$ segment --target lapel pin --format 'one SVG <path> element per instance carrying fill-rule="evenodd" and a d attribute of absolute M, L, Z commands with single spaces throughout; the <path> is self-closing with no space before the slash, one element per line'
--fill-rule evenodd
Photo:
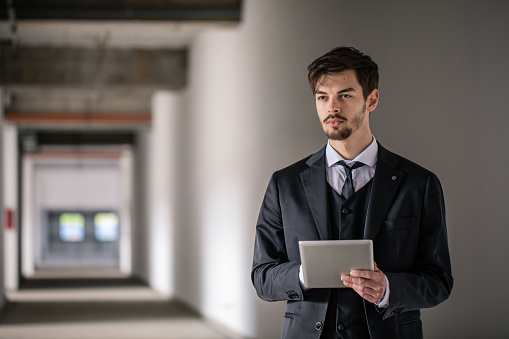
<path fill-rule="evenodd" d="M 396 176 L 392 176 L 392 179 L 393 181 L 397 179 L 397 177 Z"/>

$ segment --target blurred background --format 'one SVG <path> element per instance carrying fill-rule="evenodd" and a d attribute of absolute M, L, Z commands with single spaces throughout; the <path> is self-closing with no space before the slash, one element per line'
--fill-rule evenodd
<path fill-rule="evenodd" d="M 250 281 L 250 274 L 256 218 L 270 174 L 320 149 L 327 142 L 318 123 L 306 71 L 307 64 L 336 46 L 354 46 L 372 57 L 380 68 L 380 103 L 371 117 L 372 133 L 384 146 L 435 172 L 443 183 L 455 286 L 449 301 L 423 312 L 425 338 L 506 338 L 509 334 L 507 314 L 509 276 L 504 264 L 509 251 L 508 167 L 509 116 L 503 100 L 509 89 L 509 2 L 503 0 L 469 1 L 462 0 L 392 1 L 293 0 L 69 1 L 3 0 L 0 6 L 0 114 L 2 223 L 0 261 L 0 338 L 23 337 L 21 326 L 28 328 L 32 320 L 20 320 L 16 308 L 30 303 L 34 322 L 51 327 L 47 335 L 54 338 L 65 323 L 48 317 L 47 313 L 65 314 L 64 303 L 54 303 L 59 291 L 69 291 L 76 300 L 80 289 L 97 287 L 106 299 L 120 291 L 117 302 L 129 298 L 134 314 L 147 313 L 136 323 L 136 338 L 279 338 L 285 303 L 266 303 L 257 298 Z M 163 326 L 180 321 L 182 333 Z M 152 332 L 156 317 L 164 334 Z M 201 335 L 191 331 L 201 325 L 207 327 Z M 87 319 L 74 318 L 83 324 L 96 319 L 90 314 Z M 91 302 L 76 307 L 76 312 L 93 306 Z M 118 327 L 108 337 L 121 337 Z M 157 300 L 162 307 L 146 306 Z M 101 337 L 90 332 L 82 338 Z"/>

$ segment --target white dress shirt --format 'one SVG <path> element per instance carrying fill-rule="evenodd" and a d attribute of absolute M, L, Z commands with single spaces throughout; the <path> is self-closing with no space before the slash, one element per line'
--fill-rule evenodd
<path fill-rule="evenodd" d="M 366 165 L 352 170 L 352 178 L 355 192 L 362 188 L 365 185 L 372 179 L 375 173 L 378 154 L 378 145 L 374 136 L 371 144 L 355 158 L 351 160 L 345 160 L 333 149 L 329 142 L 327 143 L 326 150 L 326 176 L 328 184 L 340 195 L 346 179 L 346 172 L 344 167 L 338 163 L 341 160 L 345 161 L 347 165 L 352 166 L 354 162 L 361 162 Z M 379 308 L 386 308 L 389 304 L 389 295 L 390 293 L 389 282 L 386 275 L 385 277 L 386 283 L 386 291 L 384 296 L 380 303 L 376 304 Z M 302 268 L 301 266 L 299 274 L 301 285 L 304 289 Z"/>
<path fill-rule="evenodd" d="M 329 141 L 326 148 L 326 171 L 327 181 L 332 188 L 340 195 L 346 179 L 346 172 L 344 167 L 340 164 L 338 162 L 342 160 L 346 162 L 347 165 L 351 166 L 356 162 L 361 162 L 366 165 L 352 170 L 352 175 L 354 191 L 358 191 L 371 180 L 375 173 L 378 150 L 378 145 L 374 137 L 372 143 L 362 152 L 358 156 L 352 160 L 345 160 L 333 149 Z"/>

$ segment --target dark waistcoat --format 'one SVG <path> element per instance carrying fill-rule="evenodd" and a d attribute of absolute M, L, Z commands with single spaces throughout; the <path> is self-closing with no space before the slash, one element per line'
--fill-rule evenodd
<path fill-rule="evenodd" d="M 324 339 L 334 338 L 349 339 L 361 339 L 370 338 L 368 330 L 364 307 L 362 299 L 356 292 L 349 288 L 339 288 L 335 289 L 331 289 L 331 295 L 326 316 L 324 329 L 321 338 Z M 328 192 L 329 208 L 331 224 L 331 233 L 334 240 L 340 240 L 363 239 L 365 219 L 371 188 L 371 181 L 353 194 L 350 198 L 346 200 L 328 185 Z"/>

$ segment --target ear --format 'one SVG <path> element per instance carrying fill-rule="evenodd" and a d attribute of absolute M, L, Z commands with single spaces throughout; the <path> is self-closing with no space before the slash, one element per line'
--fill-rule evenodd
<path fill-rule="evenodd" d="M 379 99 L 379 93 L 377 89 L 374 89 L 368 96 L 368 97 L 366 101 L 366 108 L 370 113 L 376 109 Z"/>

